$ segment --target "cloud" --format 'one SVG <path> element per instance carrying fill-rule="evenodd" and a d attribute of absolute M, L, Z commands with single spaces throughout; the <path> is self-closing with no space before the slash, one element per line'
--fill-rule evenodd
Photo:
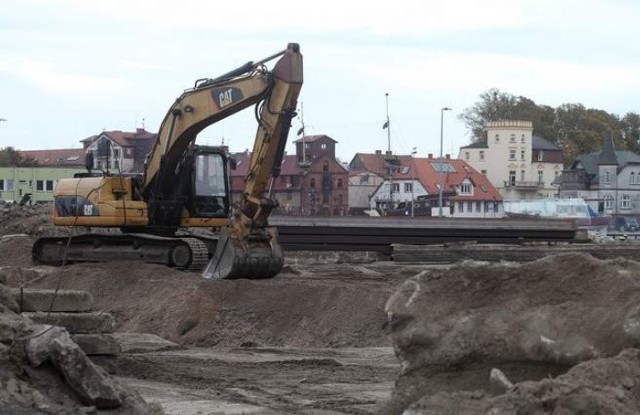
<path fill-rule="evenodd" d="M 65 95 L 70 94 L 93 94 L 104 93 L 115 94 L 119 91 L 125 90 L 132 85 L 126 80 L 99 75 L 89 75 L 85 73 L 74 73 L 64 71 L 60 66 L 50 62 L 37 60 L 25 57 L 5 57 L 0 62 L 0 71 L 10 76 L 17 78 L 24 83 L 44 90 L 48 92 Z"/>

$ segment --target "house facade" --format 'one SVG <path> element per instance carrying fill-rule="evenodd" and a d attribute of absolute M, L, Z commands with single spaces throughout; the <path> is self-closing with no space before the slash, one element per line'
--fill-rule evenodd
<path fill-rule="evenodd" d="M 616 151 L 612 135 L 608 134 L 604 136 L 602 151 L 580 155 L 562 174 L 559 179 L 560 197 L 565 198 L 583 198 L 596 212 L 617 217 L 640 217 L 640 155 L 629 151 Z"/>
<path fill-rule="evenodd" d="M 336 141 L 325 135 L 303 137 L 296 141 L 296 155 L 285 155 L 281 164 L 279 177 L 275 178 L 271 186 L 271 194 L 279 203 L 278 214 L 328 216 L 342 216 L 347 214 L 348 206 L 348 172 L 335 158 L 335 147 Z M 248 152 L 231 155 L 236 159 L 236 169 L 230 171 L 232 198 L 236 203 L 240 200 L 244 192 L 251 154 Z"/>
<path fill-rule="evenodd" d="M 399 207 L 405 215 L 415 214 L 419 211 L 419 215 L 466 217 L 503 217 L 504 213 L 501 194 L 491 184 L 488 179 L 462 160 L 452 159 L 448 156 L 442 159 L 435 158 L 431 155 L 426 158 L 415 158 L 411 156 L 397 155 L 387 153 L 377 152 L 373 154 L 357 154 L 351 162 L 351 166 L 372 169 L 370 173 L 378 178 L 380 184 L 368 194 L 369 209 L 375 209 L 382 215 L 397 214 Z M 359 171 L 350 178 L 361 177 L 364 173 Z M 357 188 L 362 186 L 357 182 L 353 185 Z M 350 195 L 352 190 L 350 181 Z"/>
<path fill-rule="evenodd" d="M 504 120 L 488 122 L 485 131 L 485 136 L 474 143 L 460 148 L 459 158 L 465 161 L 476 170 L 484 174 L 505 199 L 530 199 L 554 197 L 558 195 L 558 188 L 553 183 L 563 171 L 563 157 L 560 148 L 549 141 L 533 135 L 533 126 L 531 121 Z"/>
<path fill-rule="evenodd" d="M 93 161 L 93 169 L 99 170 L 117 172 L 140 173 L 144 172 L 144 165 L 147 154 L 151 151 L 152 147 L 156 140 L 157 134 L 149 132 L 142 128 L 137 128 L 135 132 L 111 131 L 104 131 L 99 134 L 81 140 L 85 154 L 90 154 Z"/>

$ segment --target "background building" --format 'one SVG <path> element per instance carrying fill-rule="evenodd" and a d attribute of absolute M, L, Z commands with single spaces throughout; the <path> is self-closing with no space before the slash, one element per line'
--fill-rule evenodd
<path fill-rule="evenodd" d="M 85 153 L 92 153 L 93 157 L 93 168 L 99 170 L 104 170 L 108 169 L 114 172 L 118 172 L 143 173 L 145 158 L 150 151 L 157 137 L 157 134 L 148 132 L 143 128 L 137 128 L 135 132 L 111 131 L 103 131 L 102 133 L 81 140 Z"/>
<path fill-rule="evenodd" d="M 84 172 L 85 168 L 79 167 L 74 168 L 70 167 L 66 168 L 62 167 L 0 167 L 0 200 L 9 201 L 18 203 L 28 194 L 31 202 L 44 202 L 53 201 L 53 190 L 58 180 L 73 177 L 74 173 Z"/>
<path fill-rule="evenodd" d="M 360 198 L 357 203 L 363 203 L 366 192 L 372 191 L 366 195 L 369 204 L 367 209 L 375 209 L 382 215 L 439 215 L 441 206 L 443 216 L 466 217 L 503 217 L 504 213 L 501 196 L 488 179 L 462 160 L 452 160 L 448 154 L 444 159 L 435 158 L 431 155 L 427 158 L 415 158 L 409 155 L 394 155 L 389 152 L 385 153 L 378 151 L 374 154 L 358 153 L 350 163 L 354 170 L 350 176 L 350 195 L 355 187 Z M 356 179 L 366 177 L 367 174 L 378 183 L 377 187 L 363 185 Z M 439 196 L 442 188 L 442 197 Z"/>
<path fill-rule="evenodd" d="M 487 122 L 485 137 L 471 144 L 460 148 L 459 158 L 470 164 L 473 168 L 485 175 L 505 199 L 529 199 L 555 197 L 558 193 L 558 188 L 553 183 L 561 173 L 563 169 L 563 157 L 560 148 L 547 140 L 533 135 L 533 127 L 531 121 L 516 121 L 507 120 L 501 121 Z"/>
<path fill-rule="evenodd" d="M 325 135 L 316 135 L 302 138 L 296 141 L 296 155 L 285 155 L 282 162 L 280 176 L 275 178 L 271 187 L 272 197 L 278 199 L 280 206 L 276 212 L 280 214 L 334 216 L 342 216 L 347 214 L 348 204 L 348 171 L 335 159 L 335 147 L 336 141 Z M 250 152 L 246 152 L 232 155 L 236 160 L 236 169 L 230 172 L 232 197 L 233 201 L 239 201 L 244 191 L 246 184 L 245 178 L 247 174 L 251 156 Z"/>
<path fill-rule="evenodd" d="M 558 181 L 561 198 L 583 198 L 598 213 L 610 215 L 617 217 L 640 217 L 640 155 L 629 151 L 616 151 L 611 133 L 604 136 L 602 151 L 580 155 L 569 168 L 563 171 Z"/>

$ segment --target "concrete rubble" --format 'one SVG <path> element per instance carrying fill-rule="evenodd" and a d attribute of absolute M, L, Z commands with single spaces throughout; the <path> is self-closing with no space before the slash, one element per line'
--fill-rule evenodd
<path fill-rule="evenodd" d="M 93 413 L 97 410 L 108 409 L 115 414 L 162 414 L 163 410 L 156 404 L 148 405 L 138 393 L 127 390 L 101 368 L 93 363 L 64 327 L 34 323 L 32 318 L 20 313 L 22 305 L 29 309 L 38 309 L 51 304 L 49 293 L 36 292 L 32 298 L 26 289 L 20 295 L 6 286 L 7 275 L 0 273 L 0 413 L 68 414 Z M 95 336 L 87 333 L 76 338 L 92 347 L 100 341 L 82 336 Z M 69 305 L 63 309 L 86 309 L 86 301 L 81 300 L 79 304 Z M 107 349 L 112 352 L 119 352 L 119 347 L 113 338 Z M 48 313 L 37 311 L 36 316 L 46 319 Z M 76 294 L 79 299 L 86 299 L 86 294 Z M 98 318 L 101 327 L 106 319 Z M 83 327 L 93 327 L 85 322 Z M 49 313 L 51 315 L 73 313 Z M 98 351 L 106 351 L 104 347 Z"/>

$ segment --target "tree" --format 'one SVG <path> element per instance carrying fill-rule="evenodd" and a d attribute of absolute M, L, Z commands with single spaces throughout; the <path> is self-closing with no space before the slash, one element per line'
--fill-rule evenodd
<path fill-rule="evenodd" d="M 630 112 L 621 117 L 620 124 L 622 132 L 622 140 L 625 145 L 627 150 L 640 153 L 640 116 L 636 113 Z"/>
<path fill-rule="evenodd" d="M 10 147 L 0 148 L 0 167 L 26 167 L 37 166 L 38 164 L 36 160 L 29 158 L 23 158 L 18 151 L 13 148 L 14 147 L 8 146 Z"/>
<path fill-rule="evenodd" d="M 480 100 L 474 104 L 471 108 L 466 109 L 459 117 L 467 126 L 472 135 L 472 140 L 477 140 L 483 137 L 483 132 L 488 121 L 507 120 L 524 120 L 533 122 L 534 129 L 534 133 L 548 139 L 553 136 L 553 130 L 554 108 L 547 106 L 539 106 L 532 100 L 523 96 L 517 96 L 492 88 L 480 95 Z"/>
<path fill-rule="evenodd" d="M 538 105 L 531 99 L 502 92 L 495 88 L 482 93 L 479 101 L 462 113 L 459 118 L 464 121 L 474 140 L 482 138 L 487 122 L 501 120 L 525 120 L 533 122 L 533 134 L 553 142 L 562 149 L 565 162 L 570 164 L 581 154 L 599 151 L 602 147 L 602 136 L 608 132 L 612 133 L 617 149 L 625 149 L 631 151 L 640 152 L 640 115 L 630 112 L 620 119 L 618 116 L 599 109 L 587 108 L 578 103 L 563 104 L 556 108 L 545 105 Z"/>

